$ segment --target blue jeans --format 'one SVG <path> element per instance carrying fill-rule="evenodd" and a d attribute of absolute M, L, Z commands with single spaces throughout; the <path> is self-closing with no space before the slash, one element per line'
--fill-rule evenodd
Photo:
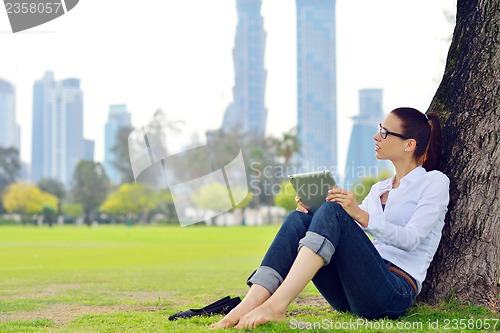
<path fill-rule="evenodd" d="M 388 317 L 392 319 L 398 318 L 406 312 L 416 298 L 416 294 L 411 285 L 406 279 L 388 269 L 391 263 L 383 259 L 364 232 L 339 204 L 326 201 L 313 216 L 296 211 L 289 213 L 267 252 L 260 267 L 248 278 L 247 285 L 258 284 L 274 293 L 288 273 L 296 257 L 301 246 L 306 246 L 322 257 L 325 264 L 316 274 L 312 280 L 317 289 L 334 309 L 341 311 L 348 311 L 369 319 Z"/>

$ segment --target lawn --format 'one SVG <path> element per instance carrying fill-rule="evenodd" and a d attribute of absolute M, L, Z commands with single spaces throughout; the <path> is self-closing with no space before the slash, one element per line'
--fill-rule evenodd
<path fill-rule="evenodd" d="M 243 296 L 247 289 L 245 282 L 248 275 L 256 268 L 278 229 L 277 226 L 255 227 L 215 227 L 105 226 L 91 227 L 59 226 L 54 227 L 16 226 L 1 226 L 0 231 L 0 332 L 206 332 L 209 325 L 222 317 L 196 318 L 171 322 L 167 319 L 170 314 L 192 307 L 199 307 L 227 295 Z M 414 306 L 406 316 L 396 321 L 383 320 L 367 321 L 352 315 L 339 313 L 330 309 L 310 284 L 295 303 L 291 305 L 285 322 L 265 325 L 254 331 L 269 332 L 326 331 L 330 330 L 372 332 L 465 332 L 488 328 L 492 331 L 499 330 L 498 314 L 479 308 L 448 303 L 438 307 Z"/>

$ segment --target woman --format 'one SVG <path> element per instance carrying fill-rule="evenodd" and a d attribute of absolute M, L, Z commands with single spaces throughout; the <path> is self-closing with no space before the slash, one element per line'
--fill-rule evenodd
<path fill-rule="evenodd" d="M 297 210 L 289 214 L 267 252 L 260 267 L 247 279 L 250 289 L 241 303 L 211 328 L 222 328 L 235 326 L 236 328 L 255 327 L 264 323 L 284 319 L 288 305 L 294 300 L 311 280 L 332 307 L 337 310 L 351 312 L 369 319 L 388 317 L 394 319 L 404 314 L 412 304 L 421 289 L 428 268 L 438 246 L 449 199 L 449 179 L 437 169 L 440 163 L 441 131 L 438 117 L 434 114 L 426 115 L 412 108 L 399 108 L 392 111 L 379 126 L 379 132 L 374 136 L 376 158 L 383 160 L 390 160 L 396 169 L 393 178 L 375 184 L 359 207 L 352 193 L 339 188 L 331 189 L 324 203 L 311 218 L 306 209 L 297 197 Z M 374 238 L 373 242 L 367 237 L 366 232 Z"/>

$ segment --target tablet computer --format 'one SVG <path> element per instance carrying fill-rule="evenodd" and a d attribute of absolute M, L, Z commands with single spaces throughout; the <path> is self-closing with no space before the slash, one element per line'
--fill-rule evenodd
<path fill-rule="evenodd" d="M 328 190 L 336 186 L 336 183 L 330 171 L 328 169 L 323 171 L 313 172 L 289 175 L 288 177 L 296 193 L 301 199 L 303 205 L 307 207 L 310 213 L 314 213 L 325 200 L 328 194 Z"/>

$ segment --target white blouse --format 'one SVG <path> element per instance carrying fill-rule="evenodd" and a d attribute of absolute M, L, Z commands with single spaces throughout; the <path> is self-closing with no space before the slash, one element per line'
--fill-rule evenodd
<path fill-rule="evenodd" d="M 420 166 L 413 170 L 400 180 L 400 187 L 392 189 L 393 177 L 373 185 L 368 195 L 361 204 L 360 208 L 369 213 L 368 227 L 363 229 L 374 238 L 374 245 L 382 257 L 409 273 L 416 280 L 419 293 L 426 276 L 427 270 L 440 242 L 442 230 L 449 200 L 449 180 L 447 176 L 437 170 L 428 172 Z M 382 208 L 380 196 L 389 190 L 389 194 L 384 211 Z"/>

